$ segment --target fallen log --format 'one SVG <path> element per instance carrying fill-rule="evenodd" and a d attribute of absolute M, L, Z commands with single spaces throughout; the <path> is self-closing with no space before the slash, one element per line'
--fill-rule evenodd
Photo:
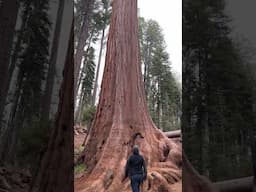
<path fill-rule="evenodd" d="M 236 179 L 229 180 L 217 182 L 213 183 L 214 187 L 214 188 L 218 189 L 219 192 L 252 192 L 253 186 L 253 176 L 249 177 L 247 177 Z M 164 133 L 168 138 L 177 139 L 181 139 L 181 130 L 176 130 L 174 131 L 164 132 Z"/>
<path fill-rule="evenodd" d="M 174 131 L 164 132 L 167 137 L 170 138 L 174 138 L 181 137 L 181 130 L 176 130 Z"/>
<path fill-rule="evenodd" d="M 214 183 L 214 186 L 221 192 L 252 192 L 253 186 L 253 177 L 251 176 L 252 177 L 248 177 L 236 179 L 224 181 Z"/>

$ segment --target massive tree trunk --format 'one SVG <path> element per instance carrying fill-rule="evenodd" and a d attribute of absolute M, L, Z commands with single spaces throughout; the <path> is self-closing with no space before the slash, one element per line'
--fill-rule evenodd
<path fill-rule="evenodd" d="M 84 162 L 88 168 L 86 175 L 76 180 L 75 185 L 76 192 L 91 192 L 95 191 L 100 192 L 106 191 L 110 192 L 125 191 L 130 191 L 130 181 L 126 180 L 122 182 L 122 177 L 124 173 L 124 166 L 134 144 L 138 144 L 147 163 L 148 169 L 148 178 L 143 187 L 151 192 L 160 191 L 172 191 L 174 187 L 179 187 L 181 192 L 181 147 L 166 137 L 154 124 L 148 112 L 142 80 L 138 34 L 137 0 L 115 0 L 113 3 L 113 9 L 108 40 L 106 61 L 99 103 L 91 131 L 85 145 L 84 158 Z"/>
<path fill-rule="evenodd" d="M 73 60 L 73 42 L 74 38 L 73 33 L 73 25 L 72 25 L 70 38 L 69 41 L 69 47 L 67 53 L 66 61 L 63 73 L 63 79 L 62 86 L 60 92 L 60 99 L 55 127 L 52 132 L 48 147 L 43 159 L 37 176 L 30 191 L 33 192 L 53 192 L 51 191 L 72 192 L 73 190 L 73 114 L 74 104 L 73 89 L 74 85 L 73 76 L 74 69 Z"/>

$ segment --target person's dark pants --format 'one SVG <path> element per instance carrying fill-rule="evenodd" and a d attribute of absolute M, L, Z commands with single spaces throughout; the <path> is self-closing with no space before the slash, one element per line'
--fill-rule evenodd
<path fill-rule="evenodd" d="M 140 192 L 140 186 L 143 181 L 143 175 L 137 174 L 139 175 L 135 175 L 131 176 L 131 182 L 132 192 Z"/>

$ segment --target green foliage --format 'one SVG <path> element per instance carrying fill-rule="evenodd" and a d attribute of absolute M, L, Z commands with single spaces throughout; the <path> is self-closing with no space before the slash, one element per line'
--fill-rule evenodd
<path fill-rule="evenodd" d="M 94 116 L 96 112 L 96 107 L 94 106 L 89 106 L 91 107 L 87 107 L 84 109 L 83 116 L 82 120 L 83 124 L 88 125 L 93 121 Z"/>
<path fill-rule="evenodd" d="M 90 45 L 91 41 L 94 43 L 99 40 L 99 36 L 101 31 L 109 25 L 110 19 L 111 11 L 110 1 L 106 0 L 95 0 L 93 5 L 92 8 L 92 13 L 91 18 L 89 22 L 89 40 L 88 47 L 92 46 Z M 83 22 L 84 16 L 84 7 L 83 3 L 85 3 L 81 0 L 77 0 L 74 4 L 75 11 L 74 12 L 74 20 L 75 24 L 74 26 L 75 42 L 79 41 L 78 40 L 78 37 L 81 32 L 81 27 Z"/>
<path fill-rule="evenodd" d="M 183 64 L 184 68 L 183 73 L 183 117 L 182 121 L 183 141 L 183 146 L 187 156 L 199 172 L 208 176 L 215 181 L 219 180 L 245 176 L 249 176 L 251 173 L 250 169 L 251 165 L 250 161 L 251 157 L 248 151 L 250 131 L 255 124 L 252 109 L 252 84 L 248 75 L 248 71 L 239 51 L 231 38 L 230 31 L 228 26 L 229 18 L 224 14 L 225 4 L 223 0 L 214 1 L 196 1 L 188 0 L 183 5 Z"/>
<path fill-rule="evenodd" d="M 20 157 L 28 159 L 33 162 L 33 161 L 38 160 L 38 158 L 41 154 L 46 148 L 48 143 L 49 133 L 48 124 L 46 124 L 42 125 L 38 119 L 33 119 L 31 123 L 22 129 L 24 130 L 19 133 L 20 137 L 20 142 L 22 146 L 21 150 L 19 152 Z"/>
<path fill-rule="evenodd" d="M 82 163 L 83 164 L 76 165 L 74 171 L 75 174 L 78 174 L 83 172 L 86 171 L 87 167 L 86 169 L 86 165 Z"/>
<path fill-rule="evenodd" d="M 40 99 L 42 95 L 42 89 L 43 81 L 45 78 L 45 74 L 47 67 L 49 63 L 49 55 L 48 51 L 49 45 L 49 40 L 50 22 L 48 16 L 48 10 L 49 6 L 47 1 L 30 1 L 26 1 L 23 15 L 27 14 L 27 9 L 29 10 L 29 14 L 27 19 L 21 22 L 26 22 L 26 26 L 22 32 L 24 33 L 22 43 L 23 50 L 21 52 L 19 59 L 19 76 L 17 84 L 18 84 L 18 92 L 22 91 L 20 95 L 20 101 L 26 100 L 28 102 L 21 102 L 22 106 L 22 110 L 25 111 L 27 117 L 31 118 L 31 115 L 39 115 L 40 111 Z"/>
<path fill-rule="evenodd" d="M 41 101 L 43 93 L 42 89 L 45 81 L 46 71 L 49 66 L 49 37 L 51 26 L 50 20 L 48 15 L 49 7 L 49 1 L 45 0 L 29 0 L 25 1 L 21 1 L 21 28 L 18 33 L 21 34 L 18 36 L 17 45 L 18 49 L 14 50 L 16 52 L 12 58 L 15 65 L 18 69 L 17 72 L 17 76 L 13 76 L 13 80 L 16 84 L 15 89 L 15 93 L 12 99 L 12 105 L 9 119 L 7 133 L 9 130 L 13 130 L 6 139 L 9 139 L 12 147 L 8 146 L 6 150 L 9 156 L 5 159 L 16 159 L 12 157 L 18 156 L 22 157 L 18 163 L 28 163 L 32 166 L 36 166 L 40 157 L 41 150 L 45 145 L 48 135 L 48 122 L 44 125 L 40 125 L 41 111 Z"/>
<path fill-rule="evenodd" d="M 165 131 L 173 130 L 180 128 L 179 121 L 179 116 L 181 109 L 180 105 L 181 103 L 181 95 L 179 90 L 178 85 L 172 74 L 169 61 L 169 57 L 166 51 L 164 39 L 161 28 L 157 22 L 153 20 L 149 20 L 147 21 L 143 18 L 139 18 L 139 32 L 142 60 L 142 64 L 144 68 L 144 80 L 145 90 L 147 98 L 148 104 L 152 118 L 158 127 Z"/>
<path fill-rule="evenodd" d="M 83 146 L 80 146 L 74 149 L 74 155 L 79 155 L 83 152 L 84 148 Z"/>
<path fill-rule="evenodd" d="M 91 11 L 92 13 L 89 22 L 89 29 L 88 27 L 89 36 L 87 40 L 86 39 L 86 44 L 84 48 L 83 65 L 81 72 L 80 86 L 81 90 L 79 97 L 79 103 L 75 115 L 75 122 L 77 123 L 84 122 L 83 117 L 83 111 L 89 107 L 94 104 L 94 99 L 93 91 L 97 88 L 95 80 L 95 50 L 93 47 L 95 44 L 103 34 L 103 30 L 105 31 L 110 21 L 111 10 L 110 1 L 106 0 L 95 0 Z M 84 2 L 80 0 L 75 2 L 75 42 L 77 42 L 79 38 L 78 37 L 81 32 L 81 26 L 83 22 L 84 16 L 83 12 L 84 12 L 83 4 Z"/>
<path fill-rule="evenodd" d="M 90 47 L 85 51 L 84 59 L 84 63 L 85 67 L 82 69 L 84 69 L 82 72 L 82 90 L 81 90 L 83 94 L 83 105 L 87 105 L 91 103 L 92 97 L 92 93 L 94 80 L 95 72 L 95 67 L 94 56 L 95 58 L 94 52 L 95 52 L 94 48 Z"/>

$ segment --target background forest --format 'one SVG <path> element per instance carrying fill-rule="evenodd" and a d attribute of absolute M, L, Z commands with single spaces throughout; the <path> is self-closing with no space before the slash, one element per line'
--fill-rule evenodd
<path fill-rule="evenodd" d="M 236 34 L 231 25 L 231 17 L 226 14 L 226 1 L 222 0 L 212 1 L 198 1 L 186 0 L 183 3 L 183 88 L 183 115 L 182 120 L 183 148 L 188 158 L 196 169 L 202 174 L 214 181 L 224 180 L 254 175 L 252 162 L 256 162 L 255 155 L 256 129 L 256 110 L 255 106 L 256 96 L 256 56 L 255 48 L 246 37 Z"/>
<path fill-rule="evenodd" d="M 73 30 L 72 21 L 73 1 L 69 0 L 2 0 L 0 3 L 0 40 L 1 47 L 0 52 L 0 60 L 1 64 L 0 73 L 0 186 L 0 191 L 44 191 L 44 192 L 53 188 L 57 191 L 59 186 L 57 182 L 51 186 L 52 177 L 55 177 L 60 172 L 69 172 L 66 175 L 69 181 L 65 182 L 66 191 L 71 191 L 72 173 L 72 169 L 65 169 L 66 166 L 72 167 L 73 159 L 72 160 L 73 150 L 72 140 L 73 136 L 73 92 L 68 93 L 66 89 L 72 90 L 73 86 L 73 64 L 72 60 L 73 56 L 73 51 L 71 46 Z M 65 165 L 50 159 L 62 156 L 60 155 L 63 147 L 66 152 Z M 49 170 L 47 166 L 51 166 L 51 170 L 55 170 L 55 176 L 51 174 L 47 176 Z M 69 116 L 64 118 L 63 111 Z M 44 178 L 45 183 L 41 183 L 41 178 Z M 60 169 L 56 169 L 55 162 Z M 65 180 L 64 176 L 57 176 Z M 69 104 L 69 108 L 64 107 Z M 62 130 L 64 126 L 67 130 Z M 54 150 L 57 148 L 59 153 Z M 66 92 L 65 96 L 62 94 Z"/>

